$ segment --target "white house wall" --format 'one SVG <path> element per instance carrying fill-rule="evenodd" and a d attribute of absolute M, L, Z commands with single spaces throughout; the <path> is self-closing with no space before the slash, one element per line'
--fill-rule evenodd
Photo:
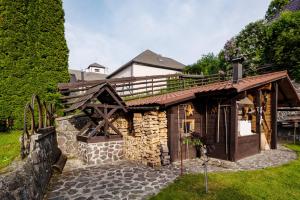
<path fill-rule="evenodd" d="M 131 76 L 138 77 L 145 76 L 162 75 L 166 75 L 179 73 L 178 71 L 160 68 L 159 68 L 148 66 L 138 64 L 134 64 L 127 67 L 110 78 L 114 78 L 131 77 Z M 143 84 L 130 86 L 126 86 L 122 87 L 121 85 L 118 89 L 126 89 L 135 88 L 135 91 L 126 91 L 121 94 L 132 94 L 132 92 L 136 93 L 139 92 L 147 92 L 152 93 L 152 87 L 151 89 L 152 84 L 150 81 L 148 84 Z M 154 90 L 161 90 L 167 87 L 165 86 L 161 86 L 163 87 L 155 87 Z M 166 81 L 165 82 L 153 83 L 154 87 L 156 85 L 160 85 L 166 83 Z M 148 88 L 144 89 L 136 89 L 137 88 L 145 87 L 148 86 Z M 158 93 L 161 91 L 157 91 L 153 93 Z M 167 79 L 165 78 L 164 78 L 160 80 L 165 80 Z M 158 81 L 158 78 L 154 80 Z M 142 83 L 145 80 L 141 80 Z"/>
<path fill-rule="evenodd" d="M 129 66 L 127 67 L 111 77 L 109 78 L 111 79 L 115 78 L 130 77 L 132 76 L 132 66 Z"/>
<path fill-rule="evenodd" d="M 178 73 L 178 71 L 167 69 L 159 68 L 148 66 L 138 64 L 134 63 L 133 66 L 133 76 L 138 77 L 143 76 L 160 75 L 165 75 Z"/>

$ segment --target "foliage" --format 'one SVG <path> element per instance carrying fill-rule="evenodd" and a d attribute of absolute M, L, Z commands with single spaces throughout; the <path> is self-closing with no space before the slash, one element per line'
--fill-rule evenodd
<path fill-rule="evenodd" d="M 267 200 L 283 199 L 287 200 L 292 199 L 300 199 L 300 181 L 299 183 L 300 175 L 300 145 L 289 145 L 290 148 L 296 151 L 298 155 L 298 159 L 287 164 L 277 167 L 268 168 L 260 170 L 250 171 L 230 172 L 226 173 L 222 172 L 216 173 L 210 173 L 208 177 L 209 179 L 209 190 L 208 194 L 205 193 L 204 180 L 204 176 L 201 174 L 191 174 L 178 178 L 175 182 L 164 189 L 157 195 L 149 199 L 154 200 L 172 199 L 176 200 L 183 199 L 201 199 L 205 200 L 220 199 L 224 200 L 241 199 L 239 200 L 248 199 L 269 199 Z"/>
<path fill-rule="evenodd" d="M 185 70 L 186 73 L 201 74 L 205 75 L 218 73 L 221 64 L 220 61 L 217 56 L 216 57 L 213 53 L 209 53 L 206 55 L 204 55 L 195 63 L 186 67 Z"/>
<path fill-rule="evenodd" d="M 12 132 L 4 133 L 0 133 L 0 169 L 9 165 L 20 153 L 20 145 L 19 138 L 21 135 L 21 131 L 10 131 Z"/>
<path fill-rule="evenodd" d="M 22 125 L 23 109 L 25 105 L 30 99 L 33 93 L 37 94 L 44 100 L 50 101 L 54 103 L 58 103 L 57 82 L 68 82 L 67 60 L 68 62 L 68 51 L 64 35 L 64 13 L 62 9 L 62 0 L 42 0 L 38 1 L 34 0 L 30 0 L 26 1 L 18 0 L 13 1 L 9 0 L 1 0 L 0 9 L 0 41 L 1 45 L 0 54 L 0 68 L 1 72 L 0 77 L 0 119 L 4 119 L 12 116 L 15 120 L 15 126 L 19 129 Z"/>
<path fill-rule="evenodd" d="M 266 34 L 267 39 L 264 51 L 264 59 L 266 63 L 272 63 L 276 65 L 280 66 L 284 69 L 288 69 L 293 78 L 300 80 L 300 11 L 295 12 L 283 12 L 279 18 L 274 21 L 267 27 Z"/>
<path fill-rule="evenodd" d="M 265 28 L 266 30 L 265 25 L 263 20 L 259 20 L 259 21 L 254 22 L 247 25 L 237 36 L 233 38 L 228 41 L 227 42 L 224 47 L 224 54 L 226 61 L 231 61 L 233 58 L 242 57 L 244 58 L 244 62 L 243 65 L 248 67 L 252 67 L 252 68 L 260 64 L 262 64 L 262 53 L 265 46 L 266 35 Z"/>
<path fill-rule="evenodd" d="M 284 6 L 288 4 L 291 1 L 289 0 L 272 0 L 272 1 L 269 6 L 265 16 L 265 19 L 269 21 L 273 19 L 276 15 L 280 13 Z"/>

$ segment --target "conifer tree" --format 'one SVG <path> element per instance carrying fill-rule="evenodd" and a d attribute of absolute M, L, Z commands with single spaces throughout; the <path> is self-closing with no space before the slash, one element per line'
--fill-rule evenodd
<path fill-rule="evenodd" d="M 57 83 L 68 81 L 69 76 L 67 68 L 68 56 L 68 51 L 64 34 L 64 14 L 61 0 L 13 0 L 0 0 L 0 39 L 1 43 L 0 56 L 0 67 L 1 71 L 0 78 L 0 119 L 4 119 L 10 117 L 14 117 L 16 127 L 20 128 L 22 126 L 23 112 L 24 105 L 29 101 L 33 93 L 37 94 L 43 99 L 48 101 L 57 102 L 58 97 L 57 88 Z"/>

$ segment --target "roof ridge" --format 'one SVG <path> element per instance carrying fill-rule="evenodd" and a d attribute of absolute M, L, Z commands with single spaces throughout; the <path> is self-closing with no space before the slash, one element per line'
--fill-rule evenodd
<path fill-rule="evenodd" d="M 269 72 L 271 73 L 262 74 L 251 76 L 245 77 L 240 80 L 244 80 L 251 79 L 267 75 L 271 75 L 276 74 L 285 73 L 286 76 L 287 74 L 287 70 L 281 70 L 283 71 Z"/>

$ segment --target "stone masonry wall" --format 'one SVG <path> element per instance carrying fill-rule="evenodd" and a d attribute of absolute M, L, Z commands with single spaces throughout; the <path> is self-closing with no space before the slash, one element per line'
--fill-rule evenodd
<path fill-rule="evenodd" d="M 87 117 L 83 115 L 75 115 L 71 116 L 56 118 L 56 122 L 55 120 L 57 135 L 58 145 L 62 152 L 69 157 L 77 157 L 78 153 L 78 143 L 76 137 L 77 135 L 83 127 L 90 119 Z"/>
<path fill-rule="evenodd" d="M 87 119 L 82 116 L 71 116 L 57 119 L 56 121 L 58 137 L 58 143 L 63 152 L 70 157 L 77 157 L 89 164 L 97 164 L 111 162 L 124 158 L 141 162 L 146 165 L 155 166 L 161 166 L 161 146 L 167 146 L 167 119 L 165 111 L 149 111 L 142 113 L 134 113 L 132 120 L 122 114 L 118 114 L 115 121 L 113 123 L 115 126 L 121 133 L 123 137 L 123 141 L 91 143 L 78 142 L 76 136 L 80 131 L 79 127 L 83 127 Z M 105 145 L 106 145 L 111 146 L 107 150 Z M 111 152 L 115 152 L 111 156 Z M 108 130 L 113 133 L 111 129 Z"/>
<path fill-rule="evenodd" d="M 32 141 L 31 145 L 33 149 L 22 165 L 12 172 L 7 173 L 0 176 L 0 200 L 27 199 L 33 199 L 37 200 L 42 199 L 44 194 L 46 190 L 52 174 L 52 166 L 57 160 L 60 153 L 59 149 L 57 148 L 57 144 L 56 135 L 54 127 L 50 127 L 42 134 L 37 134 L 32 137 Z"/>
<path fill-rule="evenodd" d="M 122 139 L 120 140 L 103 142 L 95 143 L 89 143 L 79 142 L 79 155 L 81 159 L 82 160 L 86 163 L 91 165 L 111 163 L 117 161 L 122 160 L 123 156 L 123 141 Z"/>

